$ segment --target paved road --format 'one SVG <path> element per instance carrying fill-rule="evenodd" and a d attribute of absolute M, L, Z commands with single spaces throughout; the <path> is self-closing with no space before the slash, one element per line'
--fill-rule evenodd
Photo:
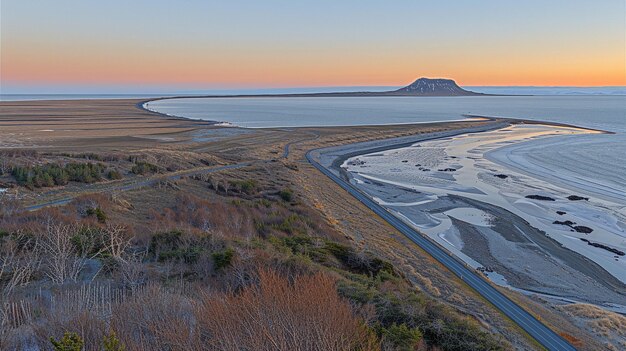
<path fill-rule="evenodd" d="M 318 139 L 320 136 L 319 132 L 315 131 L 314 131 L 306 133 L 312 135 L 312 137 L 306 138 L 301 139 L 289 142 L 285 144 L 282 156 L 283 159 L 287 159 L 289 155 L 290 151 L 290 147 L 295 144 L 297 144 L 306 141 L 310 141 Z M 285 130 L 288 131 L 290 130 Z"/>
<path fill-rule="evenodd" d="M 437 244 L 421 234 L 392 214 L 354 186 L 318 163 L 309 151 L 306 155 L 307 160 L 315 167 L 378 215 L 402 233 L 450 270 L 522 328 L 548 350 L 559 350 L 567 351 L 576 349 L 564 339 L 535 318 L 521 307 L 509 299 L 480 276 L 472 269 L 449 254 Z"/>

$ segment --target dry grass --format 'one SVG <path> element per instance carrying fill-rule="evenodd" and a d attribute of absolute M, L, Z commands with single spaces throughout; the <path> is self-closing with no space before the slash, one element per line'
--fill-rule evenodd
<path fill-rule="evenodd" d="M 165 288 L 159 285 L 148 285 L 132 293 L 102 285 L 84 285 L 53 292 L 50 299 L 40 296 L 34 299 L 39 316 L 37 320 L 25 319 L 19 325 L 11 325 L 9 329 L 3 324 L 0 346 L 3 350 L 21 349 L 27 346 L 42 349 L 50 349 L 49 338 L 62 336 L 66 332 L 75 332 L 85 340 L 85 350 L 100 350 L 103 338 L 114 330 L 128 351 L 161 350 L 273 350 L 380 350 L 379 341 L 373 332 L 368 328 L 362 314 L 356 313 L 350 303 L 338 296 L 334 279 L 322 273 L 294 277 L 290 279 L 274 271 L 262 269 L 255 275 L 253 283 L 236 292 L 221 292 L 198 286 L 186 289 L 184 283 L 174 288 Z"/>
<path fill-rule="evenodd" d="M 626 317 L 616 313 L 608 311 L 594 305 L 579 303 L 565 305 L 559 306 L 558 309 L 579 320 L 587 326 L 595 334 L 604 340 L 608 348 L 616 350 L 622 349 L 626 349 Z"/>

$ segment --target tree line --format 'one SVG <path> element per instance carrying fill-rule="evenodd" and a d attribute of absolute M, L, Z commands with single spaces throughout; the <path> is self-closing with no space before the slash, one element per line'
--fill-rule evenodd
<path fill-rule="evenodd" d="M 121 178 L 121 174 L 115 170 L 111 170 L 105 173 L 107 169 L 106 165 L 99 163 L 68 163 L 64 165 L 52 164 L 29 166 L 14 166 L 11 170 L 11 174 L 18 184 L 30 188 L 37 188 L 59 186 L 68 184 L 71 181 L 83 183 L 92 183 L 100 181 L 106 178 L 111 179 L 117 179 Z"/>

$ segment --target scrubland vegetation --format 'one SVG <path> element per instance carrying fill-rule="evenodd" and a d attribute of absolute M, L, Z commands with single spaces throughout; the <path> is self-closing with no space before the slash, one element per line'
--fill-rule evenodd
<path fill-rule="evenodd" d="M 69 181 L 84 183 L 92 183 L 100 181 L 104 178 L 105 167 L 103 164 L 91 163 L 70 163 L 63 166 L 52 164 L 47 164 L 43 166 L 24 167 L 20 166 L 12 167 L 11 174 L 18 184 L 31 188 L 51 187 L 68 184 Z"/>
<path fill-rule="evenodd" d="M 142 176 L 165 172 L 212 165 L 216 163 L 215 158 L 182 151 L 177 152 L 161 150 L 152 152 L 148 154 L 140 152 L 135 154 L 109 153 L 105 154 L 87 153 L 40 153 L 35 150 L 0 150 L 0 183 L 1 187 L 21 186 L 30 189 L 55 187 L 64 186 L 72 182 L 87 184 L 110 180 L 119 180 L 127 176 Z"/>
<path fill-rule="evenodd" d="M 503 350 L 511 347 L 507 342 L 484 331 L 477 321 L 433 300 L 412 286 L 393 264 L 355 247 L 322 218 L 319 213 L 303 203 L 287 183 L 221 176 L 197 176 L 164 188 L 139 190 L 136 197 L 126 199 L 109 195 L 81 196 L 66 206 L 30 212 L 21 211 L 17 203 L 4 199 L 0 209 L 0 272 L 1 306 L 0 349 L 67 350 L 466 350 Z"/>

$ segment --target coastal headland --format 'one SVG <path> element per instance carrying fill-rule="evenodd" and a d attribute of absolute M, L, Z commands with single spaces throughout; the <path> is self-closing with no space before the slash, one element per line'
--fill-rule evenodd
<path fill-rule="evenodd" d="M 62 187 L 25 189 L 17 188 L 6 174 L 0 178 L 0 185 L 27 206 L 50 203 L 60 199 L 71 199 L 98 193 L 113 194 L 117 201 L 128 201 L 138 210 L 132 217 L 143 223 L 148 212 L 145 208 L 162 206 L 173 201 L 176 193 L 188 191 L 214 198 L 198 181 L 211 174 L 243 180 L 250 178 L 277 181 L 298 195 L 303 204 L 310 207 L 332 228 L 343 235 L 350 245 L 371 251 L 393 262 L 408 280 L 426 294 L 470 315 L 492 332 L 504 335 L 509 342 L 522 348 L 534 348 L 523 332 L 443 266 L 433 261 L 429 255 L 382 220 L 307 163 L 304 156 L 309 150 L 335 146 L 338 158 L 327 158 L 328 164 L 348 176 L 340 166 L 349 159 L 367 153 L 380 153 L 415 144 L 415 136 L 429 135 L 446 139 L 460 130 L 472 134 L 495 132 L 512 125 L 537 125 L 536 122 L 495 118 L 475 118 L 464 121 L 427 123 L 412 125 L 248 129 L 219 127 L 210 122 L 166 116 L 137 108 L 146 100 L 130 99 L 126 100 L 96 100 L 9 102 L 0 102 L 0 144 L 5 160 L 16 160 L 34 164 L 73 161 L 78 154 L 108 155 L 117 154 L 144 157 L 152 164 L 164 164 L 158 171 L 145 175 L 134 174 L 129 169 L 135 165 L 124 161 L 102 161 L 126 174 L 123 178 L 87 185 L 72 183 Z M 595 349 L 600 339 L 588 325 L 589 317 L 570 306 L 579 307 L 580 303 L 548 298 L 547 291 L 534 295 L 496 286 L 505 294 L 564 335 L 573 336 L 589 349 Z M 527 225 L 513 214 L 466 198 L 451 196 L 441 201 L 460 207 L 480 208 L 491 216 L 499 216 L 503 222 Z M 466 241 L 473 235 L 478 238 L 474 224 L 462 213 L 453 221 L 464 232 Z M 386 185 L 387 190 L 398 203 L 415 192 L 397 193 Z M 441 202 L 436 211 L 444 212 L 453 209 Z M 220 167 L 239 164 L 237 169 Z M 153 182 L 138 184 L 144 180 L 152 178 Z M 472 245 L 488 245 L 476 240 Z M 367 149 L 357 143 L 369 143 Z M 206 172 L 217 168 L 216 173 Z"/>

